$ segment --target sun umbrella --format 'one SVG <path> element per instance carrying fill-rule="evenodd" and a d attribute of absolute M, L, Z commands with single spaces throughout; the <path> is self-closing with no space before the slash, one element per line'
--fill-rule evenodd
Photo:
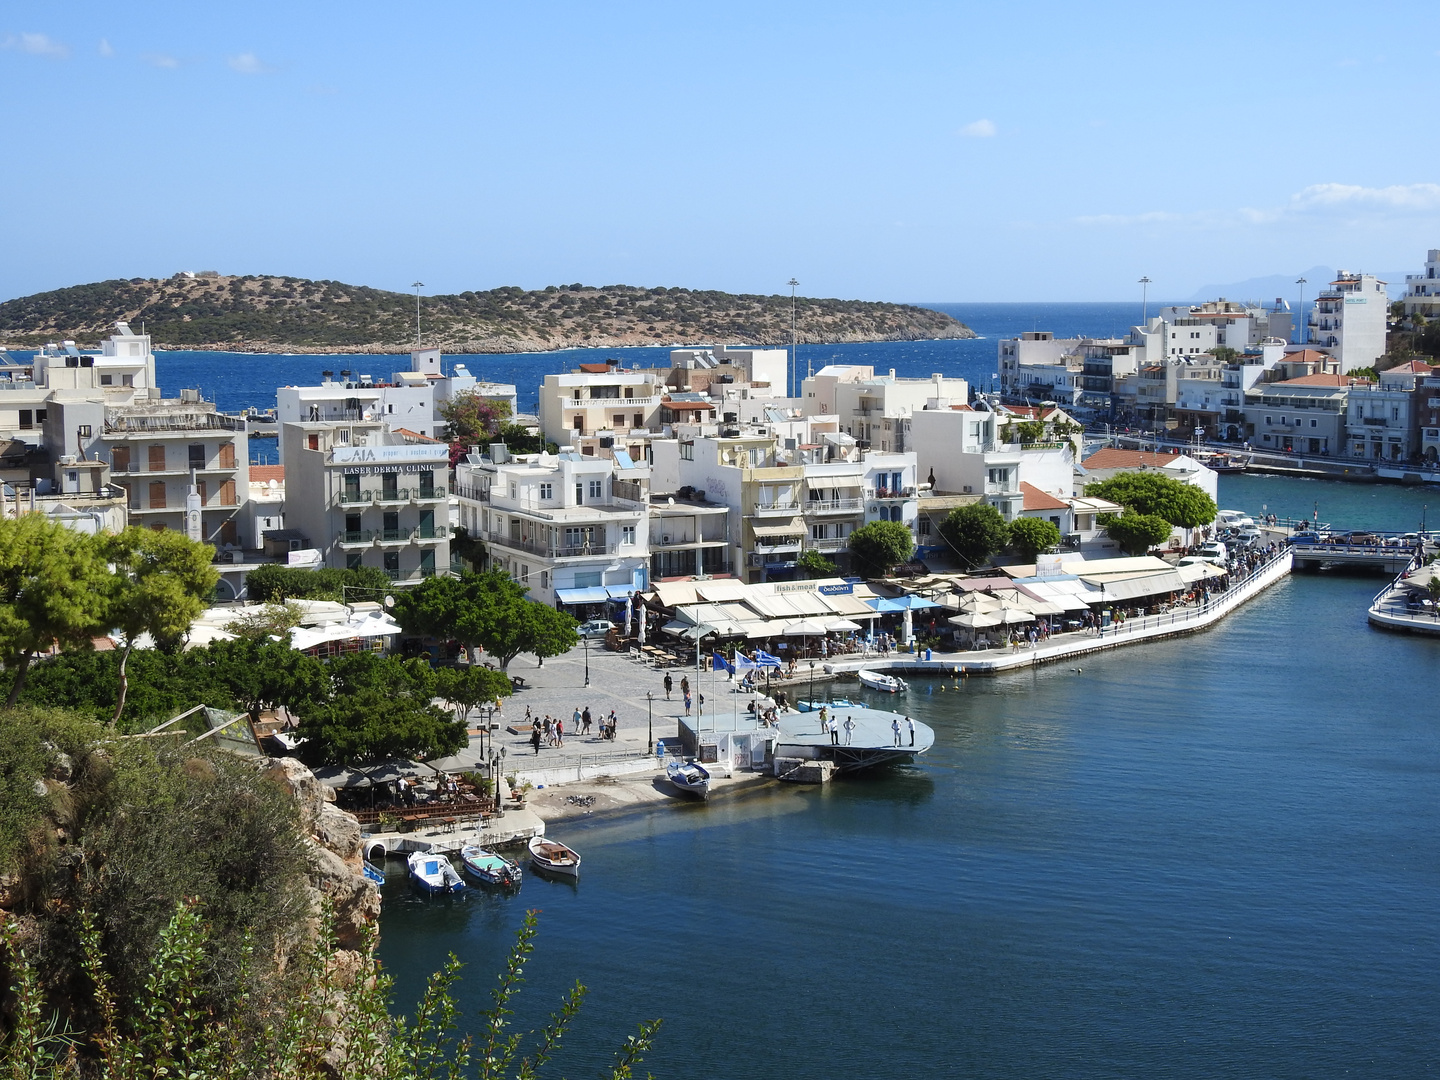
<path fill-rule="evenodd" d="M 1035 615 L 1018 607 L 1006 605 L 993 613 L 1002 623 L 1013 624 L 1033 621 Z"/>
<path fill-rule="evenodd" d="M 998 615 L 986 612 L 970 611 L 949 618 L 947 622 L 954 625 L 971 629 L 990 627 L 1001 624 L 1001 620 Z"/>
<path fill-rule="evenodd" d="M 993 611 L 999 609 L 1003 603 L 998 599 L 983 593 L 971 592 L 959 601 L 959 611 Z"/>
<path fill-rule="evenodd" d="M 827 629 L 824 624 L 813 621 L 802 620 L 785 626 L 784 634 L 795 636 L 818 636 L 826 633 Z"/>
<path fill-rule="evenodd" d="M 850 620 L 841 618 L 827 623 L 825 629 L 829 632 L 841 632 L 858 631 L 862 629 L 860 625 Z"/>
<path fill-rule="evenodd" d="M 377 784 L 393 782 L 403 777 L 407 778 L 426 774 L 427 766 L 416 762 L 401 759 L 383 762 L 375 766 L 364 770 L 365 774 L 371 782 Z"/>

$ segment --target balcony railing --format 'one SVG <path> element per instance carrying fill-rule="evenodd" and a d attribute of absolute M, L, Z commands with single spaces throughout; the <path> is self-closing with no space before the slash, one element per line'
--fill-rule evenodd
<path fill-rule="evenodd" d="M 809 514 L 821 514 L 859 512 L 864 508 L 864 500 L 859 498 L 848 498 L 832 500 L 809 500 L 804 503 L 804 513 Z"/>
<path fill-rule="evenodd" d="M 577 545 L 551 544 L 546 542 L 509 537 L 501 533 L 489 532 L 485 537 L 489 543 L 554 559 L 612 555 L 618 552 L 620 544 L 608 544 L 602 541 Z"/>
<path fill-rule="evenodd" d="M 796 501 L 787 501 L 768 504 L 756 504 L 753 513 L 758 516 L 771 516 L 786 515 L 793 516 L 801 510 L 801 504 Z"/>
<path fill-rule="evenodd" d="M 835 552 L 846 550 L 848 546 L 848 538 L 811 539 L 808 544 L 809 549 L 821 552 Z"/>
<path fill-rule="evenodd" d="M 460 485 L 455 488 L 455 492 L 459 498 L 481 502 L 490 502 L 490 490 L 467 485 Z"/>
<path fill-rule="evenodd" d="M 385 529 L 346 530 L 337 535 L 338 542 L 343 546 L 368 545 L 374 543 L 393 544 L 430 541 L 445 538 L 448 534 L 448 525 L 428 527 Z"/>
<path fill-rule="evenodd" d="M 381 489 L 367 488 L 356 491 L 343 491 L 338 494 L 338 501 L 342 504 L 361 504 L 365 503 L 388 504 L 400 504 L 411 502 L 439 501 L 447 498 L 447 490 L 442 486 L 436 486 L 432 489 L 418 488 L 400 488 L 388 493 Z"/>
<path fill-rule="evenodd" d="M 878 487 L 872 490 L 867 489 L 866 498 L 874 498 L 882 500 L 895 499 L 907 499 L 913 497 L 916 493 L 915 488 L 911 487 L 897 488 Z"/>

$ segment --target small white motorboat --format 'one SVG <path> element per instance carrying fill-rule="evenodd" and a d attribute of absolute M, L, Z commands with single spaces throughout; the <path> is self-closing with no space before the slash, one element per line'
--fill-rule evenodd
<path fill-rule="evenodd" d="M 710 773 L 698 763 L 692 762 L 672 762 L 668 764 L 666 770 L 669 781 L 682 792 L 704 799 L 708 798 L 710 779 Z"/>
<path fill-rule="evenodd" d="M 579 854 L 561 843 L 536 835 L 529 840 L 528 848 L 532 864 L 537 870 L 567 877 L 578 877 L 578 868 L 581 860 Z"/>
<path fill-rule="evenodd" d="M 861 683 L 868 688 L 882 692 L 893 693 L 905 692 L 909 689 L 908 684 L 900 678 L 868 670 L 861 670 L 856 673 Z"/>
<path fill-rule="evenodd" d="M 484 884 L 502 887 L 517 887 L 521 884 L 522 874 L 520 866 L 496 853 L 476 845 L 465 845 L 460 852 L 461 863 L 465 870 Z"/>
<path fill-rule="evenodd" d="M 407 859 L 410 876 L 419 887 L 432 894 L 439 892 L 454 892 L 465 888 L 465 883 L 444 854 L 433 852 L 413 852 Z"/>

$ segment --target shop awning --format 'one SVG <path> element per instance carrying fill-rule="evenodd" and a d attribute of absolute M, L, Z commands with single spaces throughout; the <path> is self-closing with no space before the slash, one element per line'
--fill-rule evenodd
<path fill-rule="evenodd" d="M 861 490 L 861 483 L 859 478 L 854 476 L 841 476 L 829 477 L 805 476 L 805 485 L 808 490 L 815 490 L 826 491 L 830 490 L 857 491 Z"/>
<path fill-rule="evenodd" d="M 610 599 L 610 592 L 604 587 L 598 586 L 596 587 L 555 590 L 557 598 L 563 605 L 594 603 L 604 602 Z"/>
<path fill-rule="evenodd" d="M 778 524 L 756 525 L 752 526 L 752 530 L 755 536 L 762 537 L 803 536 L 805 529 L 803 519 L 796 518 L 787 523 Z"/>
<path fill-rule="evenodd" d="M 1188 586 L 1174 568 L 1162 573 L 1147 574 L 1090 581 L 1084 578 L 1093 588 L 1102 589 L 1102 602 L 1121 601 L 1150 597 L 1172 592 L 1188 591 Z"/>
<path fill-rule="evenodd" d="M 633 586 L 610 586 L 604 587 L 610 600 L 624 600 L 630 597 L 635 590 Z"/>

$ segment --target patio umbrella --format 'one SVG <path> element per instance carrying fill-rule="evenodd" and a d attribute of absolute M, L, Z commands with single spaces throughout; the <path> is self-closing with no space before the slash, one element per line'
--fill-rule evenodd
<path fill-rule="evenodd" d="M 825 628 L 827 632 L 843 632 L 858 631 L 862 629 L 860 625 L 848 619 L 841 618 L 830 622 L 826 624 Z"/>
<path fill-rule="evenodd" d="M 334 789 L 348 789 L 368 787 L 374 782 L 370 778 L 360 771 L 342 766 L 324 766 L 314 770 L 314 777 L 325 785 Z"/>
<path fill-rule="evenodd" d="M 803 620 L 786 625 L 784 632 L 786 635 L 797 636 L 818 636 L 823 635 L 827 632 L 827 628 L 824 624 L 814 621 Z"/>
<path fill-rule="evenodd" d="M 954 625 L 970 629 L 974 629 L 997 626 L 1001 623 L 1000 617 L 996 614 L 986 612 L 972 611 L 950 617 L 947 622 Z"/>
<path fill-rule="evenodd" d="M 424 775 L 428 770 L 427 766 L 417 762 L 401 759 L 384 762 L 364 770 L 365 775 L 374 784 L 390 783 L 403 777 L 407 778 Z"/>
<path fill-rule="evenodd" d="M 986 594 L 977 592 L 971 592 L 961 599 L 958 606 L 960 611 L 993 611 L 999 609 L 1002 605 L 1002 601 Z"/>
<path fill-rule="evenodd" d="M 1002 623 L 1013 624 L 1033 621 L 1035 615 L 1016 606 L 1006 606 L 993 613 Z"/>

